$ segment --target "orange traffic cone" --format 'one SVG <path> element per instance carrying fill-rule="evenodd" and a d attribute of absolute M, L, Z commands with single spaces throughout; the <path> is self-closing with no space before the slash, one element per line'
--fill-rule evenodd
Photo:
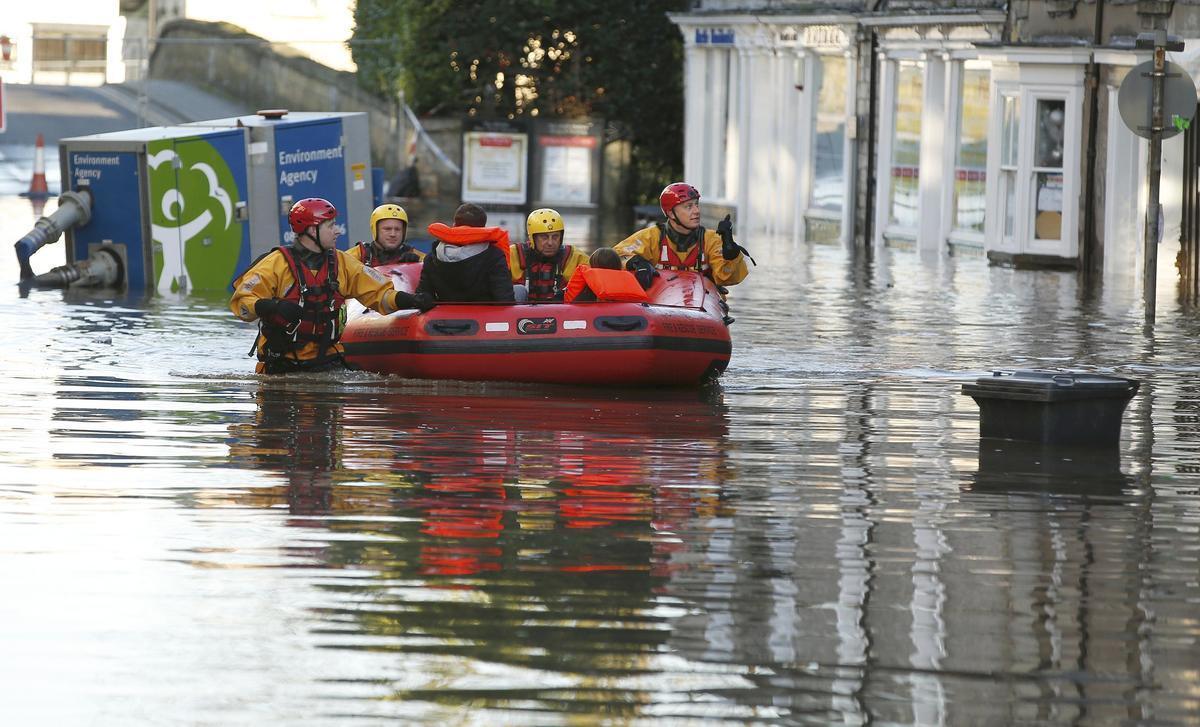
<path fill-rule="evenodd" d="M 49 195 L 45 172 L 45 159 L 44 140 L 43 135 L 39 133 L 36 138 L 35 149 L 33 174 L 27 196 L 32 198 L 35 197 L 46 197 Z"/>

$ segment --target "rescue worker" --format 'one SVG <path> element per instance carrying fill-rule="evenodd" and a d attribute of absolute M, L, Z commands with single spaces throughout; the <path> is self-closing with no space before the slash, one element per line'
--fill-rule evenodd
<path fill-rule="evenodd" d="M 316 371 L 345 366 L 340 338 L 344 324 L 344 301 L 353 297 L 365 306 L 386 315 L 401 309 L 427 310 L 434 306 L 430 298 L 394 290 L 390 279 L 334 247 L 338 234 L 335 224 L 337 209 L 323 198 L 305 198 L 295 203 L 289 213 L 289 222 L 297 237 L 292 247 L 278 247 L 262 256 L 235 280 L 230 308 L 237 317 L 248 322 L 259 320 L 260 331 L 252 351 L 258 354 L 257 373 L 275 374 L 302 371 Z"/>
<path fill-rule="evenodd" d="M 387 264 L 421 262 L 426 255 L 405 242 L 408 223 L 408 217 L 406 211 L 398 205 L 389 203 L 377 206 L 370 216 L 370 229 L 374 240 L 370 243 L 360 242 L 348 251 L 353 256 L 365 265 L 370 267 Z"/>
<path fill-rule="evenodd" d="M 693 270 L 707 276 L 719 287 L 740 283 L 748 274 L 745 250 L 734 241 L 730 214 L 719 223 L 715 232 L 700 226 L 700 194 L 696 188 L 686 183 L 676 182 L 666 186 L 660 194 L 660 208 L 666 217 L 666 223 L 652 225 L 637 232 L 614 246 L 624 261 L 626 269 L 634 273 L 643 287 L 649 288 L 660 270 Z"/>
<path fill-rule="evenodd" d="M 527 218 L 527 243 L 510 247 L 508 259 L 516 300 L 538 302 L 563 301 L 566 284 L 580 264 L 587 264 L 588 257 L 582 252 L 563 243 L 565 225 L 562 216 L 553 209 L 543 208 L 532 211 Z"/>
<path fill-rule="evenodd" d="M 648 296 L 633 274 L 623 269 L 620 257 L 616 251 L 611 248 L 599 248 L 592 253 L 587 264 L 580 264 L 568 284 L 565 293 L 565 302 L 648 302 Z"/>
<path fill-rule="evenodd" d="M 486 227 L 487 214 L 483 209 L 473 204 L 463 204 L 456 210 L 452 227 L 439 222 L 429 225 L 428 230 L 436 239 L 430 254 L 425 257 L 417 290 L 418 294 L 426 294 L 441 302 L 485 302 L 489 301 L 514 302 L 514 292 L 507 260 L 509 241 L 507 231 L 498 227 Z"/>

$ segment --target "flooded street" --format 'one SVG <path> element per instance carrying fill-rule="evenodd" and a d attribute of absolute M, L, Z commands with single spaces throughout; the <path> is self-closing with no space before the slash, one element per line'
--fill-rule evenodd
<path fill-rule="evenodd" d="M 1195 724 L 1200 714 L 1200 395 L 1196 383 L 1200 316 L 1176 304 L 1172 249 L 1161 252 L 1158 325 L 1144 334 L 1140 298 L 1131 278 L 1085 296 L 1076 274 L 990 268 L 981 256 L 938 260 L 895 249 L 866 267 L 838 247 L 744 239 L 760 264 L 731 297 L 734 354 L 716 391 L 623 391 L 410 382 L 362 373 L 263 379 L 245 355 L 255 334 L 229 314 L 223 297 L 124 299 L 48 290 L 19 295 L 12 252 L 0 253 L 5 376 L 0 384 L 0 546 L 5 595 L 0 601 L 0 719 L 6 724 L 381 724 L 393 720 L 434 723 L 1093 724 Z M 960 385 L 995 368 L 1064 367 L 1137 378 L 1143 386 L 1126 411 L 1119 453 L 1041 453 L 978 443 L 978 409 Z M 0 197 L 0 233 L 14 242 L 34 221 L 27 199 Z M 39 273 L 64 260 L 60 242 L 34 258 Z"/>

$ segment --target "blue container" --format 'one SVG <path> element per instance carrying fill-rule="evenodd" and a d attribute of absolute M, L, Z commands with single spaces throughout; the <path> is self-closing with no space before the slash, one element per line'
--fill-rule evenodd
<path fill-rule="evenodd" d="M 130 290 L 152 290 L 162 294 L 228 290 L 233 278 L 252 260 L 247 200 L 249 193 L 245 129 L 210 129 L 180 126 L 156 127 L 61 139 L 60 158 L 64 187 L 91 195 L 91 216 L 87 223 L 66 231 L 68 264 L 88 259 L 97 248 L 104 247 L 116 253 L 124 265 L 126 282 Z"/>

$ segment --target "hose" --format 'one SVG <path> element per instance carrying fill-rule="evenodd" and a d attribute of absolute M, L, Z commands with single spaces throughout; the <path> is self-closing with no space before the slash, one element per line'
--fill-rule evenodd
<path fill-rule="evenodd" d="M 45 245 L 58 240 L 64 231 L 74 226 L 87 224 L 91 215 L 91 195 L 85 190 L 80 191 L 66 191 L 58 198 L 59 207 L 52 215 L 38 219 L 33 228 L 14 245 L 20 268 L 21 281 L 35 277 L 29 262 L 30 257 Z"/>

